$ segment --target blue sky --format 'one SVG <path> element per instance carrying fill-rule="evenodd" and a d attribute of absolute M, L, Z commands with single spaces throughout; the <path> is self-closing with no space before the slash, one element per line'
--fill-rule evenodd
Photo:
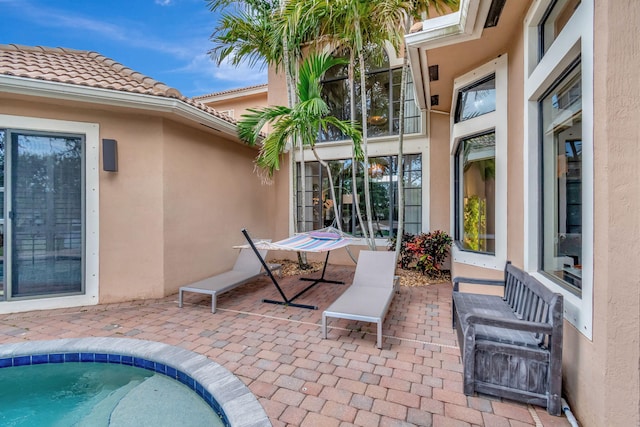
<path fill-rule="evenodd" d="M 218 68 L 206 53 L 214 46 L 209 39 L 218 17 L 207 9 L 207 0 L 0 0 L 0 14 L 3 24 L 0 30 L 0 43 L 69 48 L 95 51 L 122 64 L 179 90 L 184 95 L 191 97 L 229 89 L 264 83 L 267 81 L 266 69 L 237 68 L 224 64 Z"/>

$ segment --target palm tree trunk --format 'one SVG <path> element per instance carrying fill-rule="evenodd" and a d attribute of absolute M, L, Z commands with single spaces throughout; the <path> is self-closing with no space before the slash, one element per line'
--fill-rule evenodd
<path fill-rule="evenodd" d="M 365 225 L 360 208 L 359 203 L 357 180 L 358 167 L 359 165 L 355 157 L 355 150 L 352 149 L 352 161 L 351 165 L 352 179 L 352 189 L 353 203 L 352 205 L 355 209 L 357 218 L 365 241 L 368 241 L 368 234 L 366 230 Z M 353 49 L 350 49 L 350 61 L 348 69 L 349 76 L 348 80 L 350 85 L 349 92 L 349 96 L 351 100 L 350 107 L 350 118 L 352 123 L 355 123 L 356 119 L 355 90 L 354 91 L 355 81 L 354 70 L 355 54 Z"/>
<path fill-rule="evenodd" d="M 376 250 L 375 237 L 373 230 L 372 212 L 370 196 L 369 175 L 369 167 L 368 146 L 367 142 L 368 138 L 367 125 L 367 113 L 366 80 L 364 58 L 364 53 L 361 49 L 358 55 L 359 59 L 360 75 L 360 87 L 362 118 L 362 145 L 364 157 L 364 164 L 363 179 L 364 187 L 365 209 L 369 234 L 368 245 L 371 250 Z"/>
<path fill-rule="evenodd" d="M 333 203 L 334 217 L 336 220 L 338 230 L 342 231 L 342 227 L 339 215 L 338 208 L 333 181 L 333 179 L 330 167 L 328 163 L 319 157 L 315 145 L 311 147 L 314 155 L 317 161 L 326 169 L 329 181 L 330 197 Z"/>
<path fill-rule="evenodd" d="M 400 253 L 404 231 L 404 176 L 403 153 L 403 149 L 405 126 L 405 112 L 406 86 L 408 70 L 408 50 L 405 42 L 403 64 L 401 78 L 399 120 L 398 160 L 397 186 L 398 190 L 398 223 L 396 235 L 396 242 L 395 249 L 397 262 Z M 405 21 L 405 34 L 407 34 L 411 25 L 411 19 L 408 15 Z"/>

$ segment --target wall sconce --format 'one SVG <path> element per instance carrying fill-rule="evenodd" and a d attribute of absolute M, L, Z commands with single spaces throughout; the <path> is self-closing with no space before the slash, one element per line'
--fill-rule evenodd
<path fill-rule="evenodd" d="M 103 154 L 103 170 L 109 172 L 118 172 L 117 149 L 117 141 L 112 139 L 103 139 L 102 142 Z"/>

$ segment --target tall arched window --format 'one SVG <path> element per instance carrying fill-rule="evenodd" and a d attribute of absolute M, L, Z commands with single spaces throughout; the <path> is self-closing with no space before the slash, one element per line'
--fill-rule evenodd
<path fill-rule="evenodd" d="M 387 55 L 383 49 L 381 57 L 374 58 L 373 55 L 368 55 L 365 60 L 366 84 L 366 97 L 367 129 L 369 137 L 381 137 L 399 134 L 399 113 L 400 107 L 401 67 L 392 68 Z M 323 81 L 323 96 L 329 107 L 332 115 L 343 120 L 349 120 L 351 116 L 351 103 L 354 102 L 356 111 L 355 119 L 358 124 L 362 122 L 362 107 L 361 102 L 359 68 L 357 64 L 354 65 L 355 83 L 350 90 L 348 64 L 335 66 L 327 72 Z M 405 133 L 416 133 L 420 131 L 420 111 L 415 102 L 413 86 L 410 73 L 408 73 L 409 79 L 407 83 L 405 105 Z M 319 137 L 320 142 L 344 140 L 345 136 L 333 127 L 325 131 L 321 130 Z M 336 56 L 347 57 L 342 51 L 337 51 Z"/>

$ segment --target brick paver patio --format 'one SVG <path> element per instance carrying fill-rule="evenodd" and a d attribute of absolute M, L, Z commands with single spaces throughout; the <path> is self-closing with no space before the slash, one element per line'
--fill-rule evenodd
<path fill-rule="evenodd" d="M 277 291 L 268 279 L 264 278 L 218 297 L 218 312 L 211 314 L 209 296 L 186 293 L 184 309 L 177 308 L 177 295 L 160 299 L 59 310 L 41 311 L 0 316 L 0 344 L 29 340 L 102 336 L 135 338 L 162 342 L 188 349 L 206 356 L 229 369 L 245 383 L 257 397 L 275 426 L 512 426 L 569 426 L 567 418 L 550 416 L 541 408 L 484 396 L 467 397 L 462 392 L 462 367 L 450 313 L 451 283 L 443 283 L 420 287 L 401 287 L 392 304 L 384 325 L 383 349 L 376 349 L 375 324 L 330 319 L 329 340 L 321 339 L 320 323 L 322 311 L 344 291 L 343 285 L 321 284 L 304 294 L 297 302 L 318 305 L 318 311 L 261 303 L 262 298 L 278 299 Z M 353 275 L 353 267 L 329 266 L 327 276 L 348 282 Z M 284 291 L 291 296 L 304 286 L 295 276 L 281 279 Z"/>

